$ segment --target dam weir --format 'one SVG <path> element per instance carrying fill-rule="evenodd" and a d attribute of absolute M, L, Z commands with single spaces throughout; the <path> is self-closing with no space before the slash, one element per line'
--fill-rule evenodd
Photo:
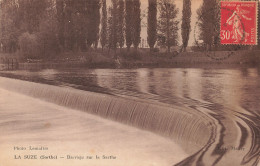
<path fill-rule="evenodd" d="M 259 119 L 253 117 L 258 116 L 257 113 L 250 113 L 246 112 L 240 108 L 233 110 L 228 106 L 224 107 L 220 104 L 204 103 L 197 101 L 192 101 L 196 104 L 187 105 L 185 100 L 182 106 L 160 102 L 157 102 L 129 96 L 120 97 L 120 96 L 85 91 L 67 87 L 62 87 L 13 79 L 0 77 L 0 87 L 10 91 L 21 93 L 29 96 L 74 109 L 82 111 L 108 119 L 149 131 L 171 139 L 182 147 L 190 156 L 176 165 L 181 166 L 197 165 L 201 166 L 216 165 L 253 165 L 258 166 L 259 160 L 259 123 Z M 221 110 L 227 110 L 233 113 L 228 113 Z M 216 108 L 216 112 L 212 111 L 212 107 Z"/>

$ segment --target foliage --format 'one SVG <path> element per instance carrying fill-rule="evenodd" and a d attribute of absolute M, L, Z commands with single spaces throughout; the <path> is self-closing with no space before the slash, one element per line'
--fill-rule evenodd
<path fill-rule="evenodd" d="M 118 43 L 120 48 L 122 48 L 124 45 L 125 39 L 124 35 L 125 37 L 124 32 L 124 15 L 125 9 L 124 5 L 125 5 L 123 0 L 119 0 L 118 3 Z"/>
<path fill-rule="evenodd" d="M 88 22 L 87 20 L 87 43 L 88 47 L 91 47 L 98 39 L 99 28 L 100 20 L 100 11 L 99 13 L 100 5 L 100 0 L 86 0 L 87 14 L 86 14 Z"/>
<path fill-rule="evenodd" d="M 183 47 L 184 51 L 185 51 L 188 44 L 190 32 L 191 30 L 191 24 L 190 26 L 191 20 L 191 0 L 183 0 L 183 4 L 182 17 L 182 22 L 181 29 L 182 39 Z"/>
<path fill-rule="evenodd" d="M 39 32 L 35 35 L 37 35 L 38 46 L 39 50 L 39 56 L 44 57 L 49 57 L 53 55 L 54 54 L 58 53 L 59 49 L 59 45 L 58 36 L 55 34 L 58 34 L 57 21 L 55 17 L 53 17 L 53 14 L 46 14 L 45 18 L 41 20 L 39 28 Z"/>
<path fill-rule="evenodd" d="M 112 14 L 112 7 L 109 7 L 108 12 L 108 45 L 109 51 L 112 47 L 113 43 L 113 29 Z"/>
<path fill-rule="evenodd" d="M 198 9 L 197 13 L 198 15 L 198 19 L 199 23 L 198 24 L 200 31 L 200 35 L 199 37 L 201 41 L 202 39 L 205 46 L 206 44 L 206 47 L 209 51 L 212 47 L 213 46 L 217 46 L 218 42 L 219 44 L 220 25 L 219 21 L 220 17 L 220 10 L 218 4 L 218 2 L 214 0 L 203 0 L 203 2 L 202 6 Z"/>
<path fill-rule="evenodd" d="M 40 20 L 41 20 L 48 7 L 50 7 L 51 3 L 51 1 L 47 0 L 18 0 L 19 12 L 20 21 L 20 28 L 21 28 L 23 32 L 27 32 L 32 33 L 37 32 L 39 29 Z"/>
<path fill-rule="evenodd" d="M 38 49 L 39 51 L 38 47 L 39 48 L 37 40 L 37 36 L 35 34 L 31 34 L 27 32 L 23 33 L 19 38 L 19 42 L 20 50 L 21 55 L 27 58 L 36 58 L 39 54 Z"/>
<path fill-rule="evenodd" d="M 126 0 L 125 3 L 125 8 L 126 6 L 125 13 L 125 26 L 126 26 L 125 30 L 125 34 L 127 50 L 129 51 L 130 48 L 133 43 L 132 37 L 133 21 L 133 0 Z"/>
<path fill-rule="evenodd" d="M 149 46 L 151 49 L 152 51 L 157 40 L 157 0 L 149 0 L 148 12 L 148 16 L 147 20 L 148 24 L 147 31 L 148 36 L 147 39 Z"/>
<path fill-rule="evenodd" d="M 5 52 L 14 52 L 20 47 L 21 51 L 20 51 L 23 55 L 28 56 L 32 56 L 34 57 L 39 55 L 39 46 L 37 33 L 41 32 L 40 26 L 40 22 L 45 19 L 42 18 L 49 12 L 52 11 L 52 7 L 53 3 L 49 0 L 2 0 L 1 3 L 1 42 Z M 48 28 L 53 29 L 53 26 Z M 52 35 L 56 35 L 54 32 Z M 54 13 L 51 14 L 54 15 Z"/>
<path fill-rule="evenodd" d="M 168 47 L 167 48 L 167 51 L 170 52 L 170 47 L 178 45 L 178 36 L 177 31 L 178 33 L 178 24 L 179 22 L 177 20 L 178 9 L 177 9 L 175 4 L 170 0 L 160 0 L 158 4 L 159 6 L 159 12 L 158 31 L 158 39 L 159 45 Z"/>
<path fill-rule="evenodd" d="M 65 45 L 64 33 L 65 23 L 65 17 L 64 4 L 65 4 L 64 0 L 56 0 L 56 4 L 57 18 L 57 24 L 58 32 L 59 46 L 63 49 Z"/>
<path fill-rule="evenodd" d="M 103 49 L 107 44 L 107 13 L 106 0 L 102 0 L 102 13 L 101 28 L 101 34 L 100 41 L 102 49 L 103 51 Z"/>
<path fill-rule="evenodd" d="M 109 49 L 112 48 L 115 52 L 118 46 L 118 36 L 119 38 L 118 23 L 119 25 L 118 17 L 119 19 L 118 14 L 118 4 L 119 6 L 118 0 L 112 0 L 112 5 L 109 9 L 109 13 L 108 26 L 109 36 L 108 34 L 109 40 Z"/>
<path fill-rule="evenodd" d="M 18 42 L 18 37 L 20 34 L 20 32 L 18 28 L 17 27 L 19 22 L 18 7 L 15 0 L 4 0 L 0 2 L 1 7 L 0 12 L 1 12 L 0 15 L 0 40 L 1 46 L 2 51 L 11 53 L 16 51 L 17 50 Z"/>
<path fill-rule="evenodd" d="M 132 31 L 133 39 L 133 44 L 136 49 L 137 49 L 137 48 L 140 43 L 141 37 L 140 38 L 141 28 L 141 13 L 140 4 L 141 6 L 140 0 L 133 0 L 133 27 Z"/>

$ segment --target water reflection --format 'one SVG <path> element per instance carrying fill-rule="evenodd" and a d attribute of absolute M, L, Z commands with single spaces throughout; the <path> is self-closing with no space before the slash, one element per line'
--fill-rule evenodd
<path fill-rule="evenodd" d="M 0 73 L 3 76 L 15 77 L 26 80 L 30 80 L 36 82 L 41 82 L 53 84 L 61 86 L 70 86 L 91 91 L 104 92 L 108 92 L 115 95 L 124 95 L 150 98 L 158 100 L 170 99 L 173 98 L 179 100 L 181 99 L 185 101 L 189 99 L 191 103 L 200 102 L 204 104 L 211 103 L 219 104 L 236 108 L 239 106 L 248 108 L 250 113 L 252 108 L 259 108 L 259 102 L 260 93 L 259 68 L 254 68 L 230 69 L 226 70 L 216 69 L 181 69 L 177 68 L 175 69 L 94 69 L 90 69 L 84 70 L 80 69 L 68 70 L 58 70 L 50 69 L 38 71 L 8 71 Z M 253 111 L 254 113 L 258 113 L 258 111 Z"/>

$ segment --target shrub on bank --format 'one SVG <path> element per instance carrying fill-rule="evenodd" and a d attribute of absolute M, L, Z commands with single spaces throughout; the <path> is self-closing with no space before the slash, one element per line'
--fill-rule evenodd
<path fill-rule="evenodd" d="M 59 48 L 57 32 L 57 23 L 56 18 L 50 16 L 46 14 L 46 16 L 42 19 L 40 21 L 37 31 L 31 33 L 27 32 L 23 33 L 19 38 L 20 55 L 25 58 L 28 59 L 45 59 L 52 58 L 59 52 Z"/>
<path fill-rule="evenodd" d="M 38 50 L 39 46 L 37 40 L 37 36 L 35 34 L 31 34 L 27 32 L 23 33 L 19 38 L 19 41 L 20 53 L 23 57 L 28 58 L 36 58 L 38 56 L 39 52 Z"/>

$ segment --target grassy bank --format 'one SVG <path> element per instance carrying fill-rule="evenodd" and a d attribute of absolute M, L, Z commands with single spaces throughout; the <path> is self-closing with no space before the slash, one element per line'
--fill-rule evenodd
<path fill-rule="evenodd" d="M 151 53 L 146 49 L 139 49 L 137 53 L 134 49 L 129 52 L 125 50 L 115 52 L 111 51 L 110 52 L 106 51 L 102 52 L 101 50 L 85 52 L 67 52 L 61 53 L 57 55 L 46 58 L 31 59 L 22 57 L 17 54 L 0 54 L 1 62 L 2 65 L 7 63 L 6 59 L 16 59 L 19 63 L 19 69 L 49 68 L 68 67 L 77 67 L 100 68 L 128 68 L 151 67 L 197 67 L 211 65 L 219 66 L 220 65 L 260 65 L 260 50 L 255 50 L 225 51 L 197 52 L 167 53 L 163 53 L 155 52 Z"/>

